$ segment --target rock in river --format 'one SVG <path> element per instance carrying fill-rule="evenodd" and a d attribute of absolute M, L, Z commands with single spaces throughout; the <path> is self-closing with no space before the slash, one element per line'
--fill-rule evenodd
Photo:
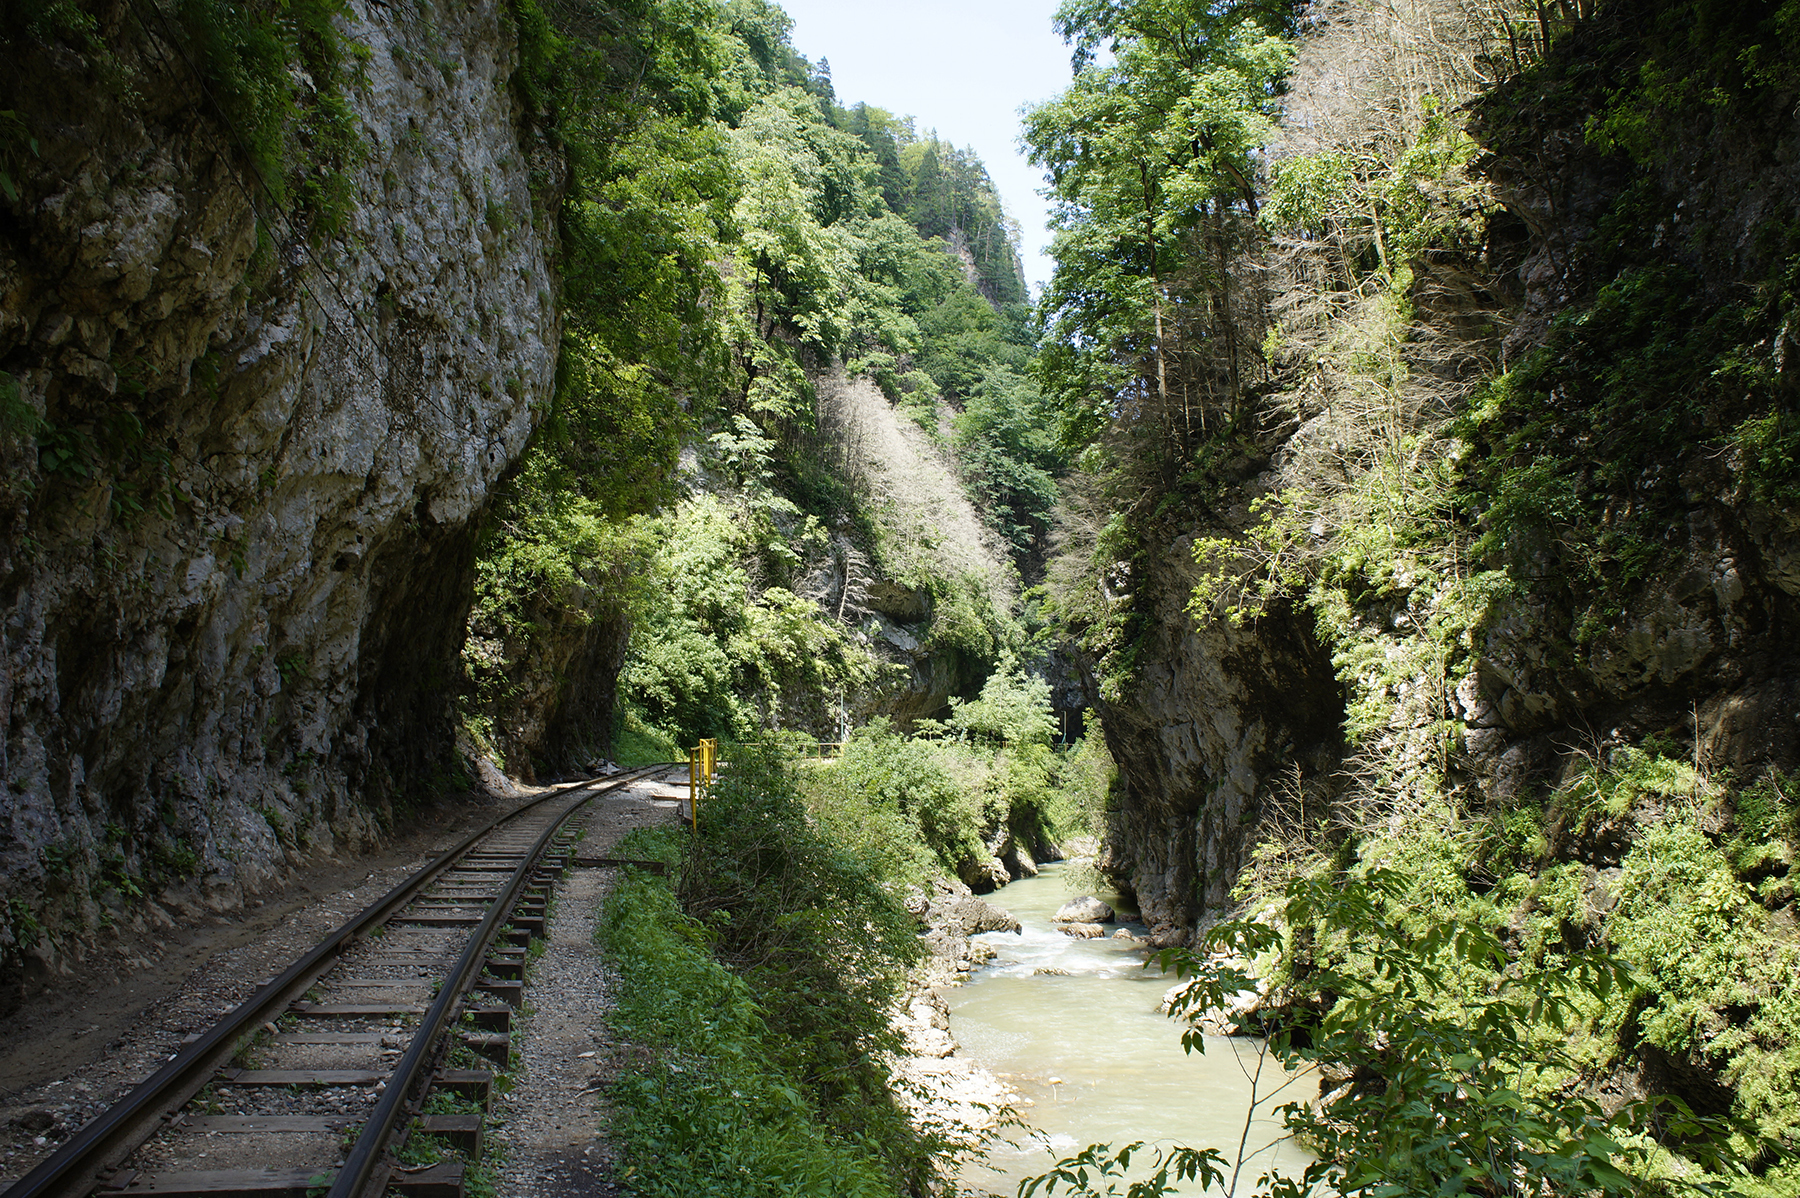
<path fill-rule="evenodd" d="M 1080 896 L 1060 906 L 1053 918 L 1056 923 L 1104 923 L 1113 922 L 1116 917 L 1114 910 L 1106 903 L 1092 896 Z"/>

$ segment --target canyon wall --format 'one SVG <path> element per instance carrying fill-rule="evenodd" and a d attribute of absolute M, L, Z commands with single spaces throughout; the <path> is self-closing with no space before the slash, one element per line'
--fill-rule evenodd
<path fill-rule="evenodd" d="M 1121 776 L 1103 867 L 1136 895 L 1158 936 L 1173 941 L 1226 912 L 1253 852 L 1373 843 L 1420 812 L 1453 835 L 1541 820 L 1546 858 L 1610 870 L 1663 809 L 1654 803 L 1597 820 L 1546 810 L 1558 785 L 1623 748 L 1652 743 L 1711 778 L 1748 781 L 1800 762 L 1800 709 L 1794 628 L 1800 613 L 1800 528 L 1781 456 L 1792 451 L 1797 338 L 1790 305 L 1800 138 L 1792 74 L 1729 83 L 1730 67 L 1682 58 L 1645 23 L 1617 8 L 1568 32 L 1540 65 L 1472 103 L 1469 177 L 1446 205 L 1453 233 L 1413 254 L 1386 300 L 1308 281 L 1297 263 L 1321 243 L 1264 244 L 1250 252 L 1271 311 L 1293 312 L 1310 284 L 1332 314 L 1303 353 L 1273 351 L 1206 502 L 1173 509 L 1140 530 L 1145 552 L 1109 575 L 1109 601 L 1132 613 L 1133 674 L 1109 696 L 1092 687 Z M 1345 3 L 1321 8 L 1303 40 L 1289 99 L 1292 153 L 1319 151 L 1318 130 L 1354 126 L 1361 76 L 1346 46 L 1376 8 Z M 1295 575 L 1227 620 L 1224 601 L 1195 618 L 1193 542 L 1210 536 L 1286 557 Z M 1630 98 L 1643 63 L 1661 59 L 1734 89 L 1731 103 L 1695 101 L 1697 92 Z M 1253 591 L 1275 568 L 1242 566 Z M 1597 134 L 1616 120 L 1619 143 Z"/>
<path fill-rule="evenodd" d="M 0 368 L 7 372 L 0 552 L 0 869 L 7 906 L 0 953 L 52 966 L 88 929 L 157 910 L 127 903 L 140 889 L 164 904 L 227 906 L 275 880 L 309 851 L 364 844 L 416 782 L 452 761 L 452 704 L 478 523 L 493 487 L 520 454 L 553 387 L 559 330 L 545 194 L 533 195 L 534 142 L 511 83 L 518 56 L 511 16 L 500 4 L 423 3 L 399 8 L 354 0 L 338 27 L 348 66 L 338 96 L 315 95 L 296 67 L 300 104 L 343 103 L 362 144 L 349 158 L 350 194 L 333 230 L 269 199 L 186 42 L 166 25 L 147 35 L 130 5 L 103 6 L 88 41 L 15 27 L 0 100 L 31 134 L 31 152 L 8 157 L 18 190 L 0 224 Z"/>

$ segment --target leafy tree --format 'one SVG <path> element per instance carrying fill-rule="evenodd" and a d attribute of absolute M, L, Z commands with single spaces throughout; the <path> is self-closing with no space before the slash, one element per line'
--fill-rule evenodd
<path fill-rule="evenodd" d="M 906 208 L 910 182 L 901 164 L 896 132 L 906 133 L 891 113 L 859 102 L 851 111 L 847 129 L 865 143 L 879 168 L 879 186 L 885 203 L 894 213 L 903 213 Z"/>
<path fill-rule="evenodd" d="M 1064 406 L 1070 442 L 1085 445 L 1100 434 L 1137 378 L 1147 382 L 1131 406 L 1160 424 L 1174 460 L 1210 412 L 1233 408 L 1241 382 L 1241 358 L 1251 350 L 1234 323 L 1231 270 L 1235 214 L 1256 211 L 1250 156 L 1271 134 L 1275 90 L 1291 56 L 1282 5 L 1203 3 L 1199 0 L 1070 0 L 1056 15 L 1057 28 L 1074 46 L 1078 75 L 1062 96 L 1027 113 L 1025 135 L 1034 162 L 1046 169 L 1057 204 L 1053 214 L 1057 267 L 1044 302 L 1050 351 L 1039 360 L 1044 388 Z M 1204 319 L 1216 324 L 1199 359 L 1187 344 L 1204 336 L 1185 327 Z M 1113 55 L 1105 65 L 1096 57 L 1103 42 Z"/>
<path fill-rule="evenodd" d="M 896 732 L 887 717 L 879 717 L 856 731 L 845 745 L 835 774 L 839 788 L 876 812 L 898 813 L 910 826 L 913 834 L 935 854 L 939 867 L 954 874 L 960 864 L 984 853 L 981 837 L 985 820 L 977 795 L 952 770 L 939 746 L 927 740 L 910 738 Z"/>
<path fill-rule="evenodd" d="M 1636 984 L 1627 966 L 1597 950 L 1537 966 L 1513 960 L 1497 934 L 1469 916 L 1421 925 L 1404 915 L 1414 880 L 1379 869 L 1346 876 L 1313 876 L 1294 881 L 1273 918 L 1221 923 L 1196 948 L 1163 950 L 1158 960 L 1190 981 L 1171 1006 L 1175 1016 L 1196 1016 L 1257 985 L 1246 965 L 1279 950 L 1302 955 L 1281 1012 L 1267 1028 L 1269 1049 L 1290 1073 L 1341 1078 L 1319 1102 L 1293 1101 L 1280 1108 L 1287 1129 L 1320 1157 L 1298 1179 L 1267 1172 L 1258 1179 L 1255 1192 L 1280 1198 L 1319 1194 L 1528 1196 L 1644 1194 L 1653 1136 L 1674 1145 L 1713 1173 L 1743 1175 L 1743 1165 L 1724 1144 L 1725 1122 L 1695 1116 L 1679 1099 L 1651 1097 L 1609 1111 L 1570 1081 L 1578 1070 L 1565 1039 L 1613 996 Z M 1130 1191 L 1140 1198 L 1167 1193 L 1168 1172 L 1236 1193 L 1244 1160 L 1241 1148 L 1235 1163 L 1217 1150 L 1178 1149 L 1161 1162 L 1162 1175 Z M 1095 1194 L 1089 1178 L 1117 1176 L 1141 1144 L 1114 1153 L 1099 1145 L 1020 1187 L 1022 1196 L 1062 1186 L 1070 1194 Z M 1182 1036 L 1185 1049 L 1205 1051 L 1205 1034 L 1193 1027 Z"/>
<path fill-rule="evenodd" d="M 1059 492 L 1055 477 L 1066 463 L 1054 433 L 1054 413 L 1032 381 L 1003 366 L 992 366 L 969 396 L 955 421 L 954 444 L 985 519 L 1008 543 L 1017 560 L 1041 548 Z"/>

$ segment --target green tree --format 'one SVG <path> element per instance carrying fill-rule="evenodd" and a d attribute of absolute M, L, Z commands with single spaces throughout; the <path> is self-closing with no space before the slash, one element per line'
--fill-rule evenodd
<path fill-rule="evenodd" d="M 1194 0 L 1069 0 L 1056 16 L 1057 30 L 1075 46 L 1076 79 L 1061 96 L 1027 113 L 1025 137 L 1034 163 L 1045 168 L 1053 190 L 1056 270 L 1045 298 L 1047 351 L 1040 359 L 1040 378 L 1067 413 L 1068 436 L 1076 445 L 1093 441 L 1117 413 L 1137 378 L 1146 381 L 1129 405 L 1161 427 L 1168 457 L 1175 460 L 1211 411 L 1232 409 L 1241 383 L 1241 358 L 1251 350 L 1235 323 L 1230 264 L 1236 214 L 1256 212 L 1250 155 L 1271 136 L 1276 87 L 1291 57 L 1285 5 L 1215 4 Z M 1185 327 L 1198 320 L 1210 326 L 1206 336 Z M 1209 352 L 1197 361 L 1191 343 L 1205 343 Z M 1103 65 L 1096 56 L 1104 42 L 1113 58 Z"/>
<path fill-rule="evenodd" d="M 1059 492 L 1055 477 L 1066 463 L 1055 435 L 1054 412 L 1031 380 L 1004 366 L 990 366 L 955 420 L 954 444 L 984 518 L 1007 541 L 1016 560 L 1023 560 L 1041 548 Z"/>

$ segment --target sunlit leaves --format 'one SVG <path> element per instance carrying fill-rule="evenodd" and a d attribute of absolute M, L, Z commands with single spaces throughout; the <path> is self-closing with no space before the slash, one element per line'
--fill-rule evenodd
<path fill-rule="evenodd" d="M 1265 1177 L 1258 1192 L 1274 1195 L 1330 1193 L 1367 1198 L 1407 1195 L 1510 1195 L 1523 1198 L 1568 1194 L 1632 1196 L 1644 1192 L 1643 1153 L 1631 1138 L 1647 1127 L 1679 1125 L 1699 1142 L 1709 1166 L 1741 1169 L 1721 1146 L 1725 1124 L 1696 1116 L 1677 1099 L 1650 1099 L 1610 1112 L 1569 1081 L 1575 1066 L 1563 1044 L 1595 1002 L 1638 984 L 1628 967 L 1602 952 L 1589 950 L 1542 966 L 1514 960 L 1498 933 L 1472 917 L 1420 924 L 1408 914 L 1414 880 L 1395 871 L 1370 870 L 1295 880 L 1280 906 L 1260 919 L 1230 921 L 1212 928 L 1196 948 L 1167 950 L 1157 960 L 1192 982 L 1175 1000 L 1175 1014 L 1186 1017 L 1223 1004 L 1250 982 L 1244 964 L 1278 950 L 1302 960 L 1292 977 L 1293 995 L 1266 1029 L 1271 1048 L 1291 1071 L 1329 1065 L 1334 1079 L 1318 1102 L 1292 1102 L 1282 1109 L 1285 1126 L 1320 1157 L 1300 1178 Z M 1062 1180 L 1073 1194 L 1117 1193 L 1094 1188 L 1103 1145 L 1067 1161 L 1041 1181 Z M 1151 1179 L 1139 1195 L 1167 1194 L 1166 1179 Z"/>
<path fill-rule="evenodd" d="M 1040 358 L 1040 380 L 1066 411 L 1065 435 L 1074 447 L 1091 442 L 1111 420 L 1130 415 L 1122 395 L 1134 377 L 1159 373 L 1153 358 L 1167 354 L 1164 309 L 1179 304 L 1169 295 L 1170 281 L 1203 261 L 1208 248 L 1185 236 L 1204 221 L 1254 204 L 1252 153 L 1272 137 L 1274 92 L 1293 52 L 1279 25 L 1251 6 L 1220 6 L 1174 0 L 1073 0 L 1059 12 L 1058 27 L 1075 45 L 1080 73 L 1060 97 L 1027 113 L 1025 134 L 1034 163 L 1043 166 L 1053 187 L 1056 271 L 1045 298 L 1048 342 L 1058 348 Z M 1110 63 L 1095 57 L 1102 46 L 1111 50 Z"/>

